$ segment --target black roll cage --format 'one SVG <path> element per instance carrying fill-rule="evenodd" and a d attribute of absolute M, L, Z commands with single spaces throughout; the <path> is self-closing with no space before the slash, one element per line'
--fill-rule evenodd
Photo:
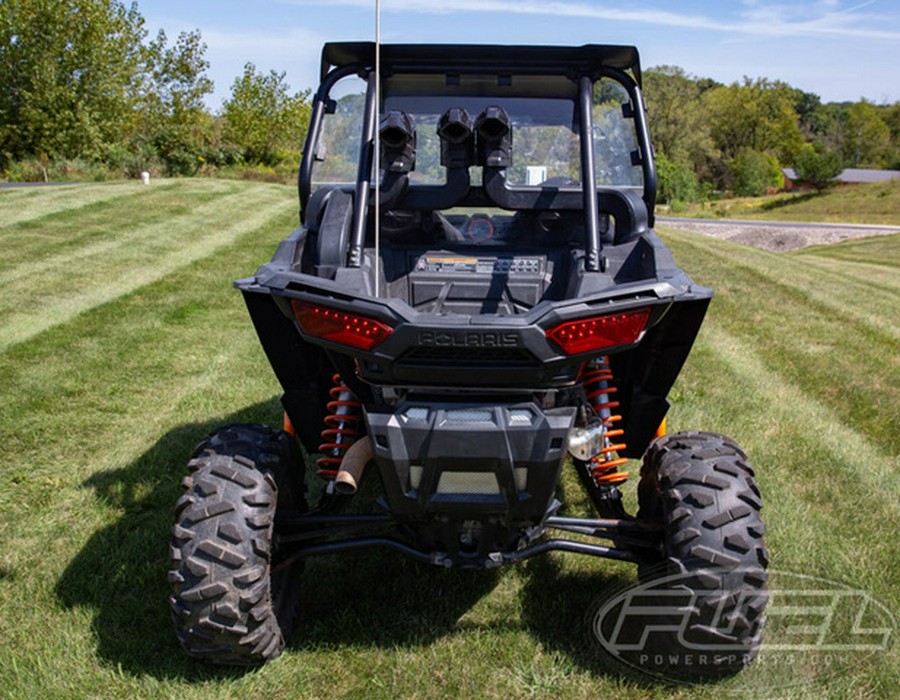
<path fill-rule="evenodd" d="M 451 206 L 486 205 L 512 210 L 582 210 L 585 217 L 585 270 L 601 270 L 601 237 L 599 211 L 613 214 L 619 228 L 638 235 L 653 227 L 657 188 L 657 177 L 641 89 L 641 73 L 638 52 L 634 47 L 591 45 L 576 47 L 519 47 L 484 45 L 385 45 L 381 47 L 381 79 L 396 73 L 493 74 L 565 75 L 578 85 L 581 182 L 597 182 L 592 135 L 593 83 L 606 76 L 621 84 L 629 95 L 631 112 L 627 115 L 634 118 L 644 185 L 640 198 L 631 190 L 613 187 L 586 188 L 569 186 L 552 187 L 510 186 L 506 181 L 506 168 L 484 166 L 483 187 L 469 189 L 468 168 L 448 168 L 447 186 L 411 186 L 400 201 L 402 209 L 446 209 L 446 192 L 465 195 Z M 354 194 L 353 217 L 347 262 L 350 267 L 362 266 L 367 220 L 373 189 L 371 181 L 379 115 L 375 43 L 329 43 L 323 48 L 320 85 L 314 97 L 308 131 L 298 175 L 301 222 L 305 222 L 312 190 L 312 172 L 324 116 L 333 105 L 329 92 L 341 79 L 356 74 L 368 83 Z"/>

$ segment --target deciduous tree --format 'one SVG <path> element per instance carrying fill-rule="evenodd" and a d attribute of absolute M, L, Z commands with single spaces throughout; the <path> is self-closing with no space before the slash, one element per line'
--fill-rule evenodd
<path fill-rule="evenodd" d="M 842 154 L 849 167 L 882 168 L 889 164 L 891 153 L 891 130 L 884 121 L 875 105 L 865 100 L 861 100 L 850 107 L 847 113 L 842 149 Z"/>
<path fill-rule="evenodd" d="M 0 9 L 0 158 L 19 159 L 30 156 L 103 158 L 111 145 L 120 141 L 133 125 L 142 67 L 145 55 L 143 20 L 133 3 L 129 8 L 115 0 L 1 0 Z"/>
<path fill-rule="evenodd" d="M 843 169 L 843 164 L 839 154 L 818 143 L 805 146 L 796 159 L 795 168 L 798 180 L 809 185 L 820 192 L 828 188 L 836 183 L 836 179 Z"/>
<path fill-rule="evenodd" d="M 736 194 L 742 196 L 757 196 L 765 194 L 771 189 L 781 189 L 784 184 L 784 178 L 776 158 L 772 155 L 751 149 L 745 148 L 733 159 L 729 161 L 730 181 L 730 189 Z"/>
<path fill-rule="evenodd" d="M 231 97 L 223 104 L 223 137 L 240 147 L 246 162 L 273 165 L 282 160 L 288 152 L 299 152 L 304 137 L 309 114 L 309 90 L 291 94 L 290 87 L 285 80 L 285 73 L 272 70 L 267 74 L 258 73 L 254 64 L 247 63 L 241 76 L 236 78 L 231 88 Z"/>
<path fill-rule="evenodd" d="M 771 153 L 783 164 L 791 164 L 805 142 L 794 105 L 793 89 L 783 83 L 762 79 L 752 80 L 746 77 L 743 82 L 712 89 L 704 95 L 704 103 L 712 128 L 712 138 L 726 160 L 736 158 L 742 151 L 749 150 Z"/>
<path fill-rule="evenodd" d="M 656 151 L 675 163 L 688 164 L 697 174 L 704 174 L 708 161 L 716 156 L 716 150 L 711 135 L 709 122 L 703 110 L 698 108 L 705 88 L 699 81 L 690 76 L 682 68 L 671 66 L 659 66 L 644 73 L 644 94 L 648 112 L 648 118 Z"/>
<path fill-rule="evenodd" d="M 163 162 L 171 174 L 191 174 L 207 161 L 215 148 L 219 130 L 215 121 L 206 110 L 204 98 L 213 91 L 213 83 L 206 74 L 209 64 L 205 57 L 206 46 L 203 42 L 199 31 L 181 32 L 173 46 L 169 46 L 165 32 L 161 30 L 148 47 L 140 131 L 141 140 L 152 145 L 152 149 Z"/>

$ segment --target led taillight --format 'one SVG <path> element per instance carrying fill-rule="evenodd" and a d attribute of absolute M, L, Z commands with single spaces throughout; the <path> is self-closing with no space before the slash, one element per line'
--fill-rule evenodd
<path fill-rule="evenodd" d="M 617 346 L 630 344 L 639 340 L 650 316 L 650 309 L 646 307 L 612 314 L 564 322 L 545 333 L 565 354 L 572 355 L 597 351 Z"/>
<path fill-rule="evenodd" d="M 298 300 L 292 300 L 291 305 L 296 319 L 305 334 L 321 339 L 364 350 L 369 350 L 379 344 L 393 332 L 393 328 L 377 320 L 360 315 L 346 312 L 326 306 Z"/>

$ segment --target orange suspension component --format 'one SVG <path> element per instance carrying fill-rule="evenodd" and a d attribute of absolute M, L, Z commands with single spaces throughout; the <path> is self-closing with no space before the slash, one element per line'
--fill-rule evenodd
<path fill-rule="evenodd" d="M 616 453 L 626 448 L 625 442 L 614 442 L 624 435 L 624 430 L 613 427 L 622 419 L 620 415 L 613 414 L 613 409 L 620 407 L 618 402 L 610 397 L 618 391 L 612 384 L 614 378 L 606 355 L 592 361 L 587 367 L 583 376 L 583 384 L 587 399 L 602 422 L 604 429 L 603 447 L 598 455 L 593 457 L 589 466 L 594 481 L 598 484 L 618 485 L 628 480 L 628 473 L 617 468 L 627 463 L 628 459 L 618 457 Z"/>
<path fill-rule="evenodd" d="M 318 447 L 323 456 L 315 462 L 318 468 L 317 476 L 327 480 L 333 480 L 348 449 L 358 435 L 358 423 L 360 419 L 360 403 L 356 401 L 348 387 L 344 383 L 338 373 L 333 378 L 334 385 L 329 392 L 331 399 L 326 406 L 328 413 L 324 420 L 326 428 L 321 432 L 322 444 Z"/>

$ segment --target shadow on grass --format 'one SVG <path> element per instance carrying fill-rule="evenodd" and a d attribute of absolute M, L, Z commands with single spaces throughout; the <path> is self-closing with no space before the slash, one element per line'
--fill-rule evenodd
<path fill-rule="evenodd" d="M 780 209 L 816 199 L 822 195 L 822 192 L 812 191 L 805 193 L 766 202 L 760 206 L 760 210 L 765 211 L 776 211 Z"/>
<path fill-rule="evenodd" d="M 174 503 L 180 494 L 186 464 L 197 442 L 220 425 L 236 422 L 275 423 L 280 417 L 280 403 L 274 399 L 225 417 L 173 429 L 129 466 L 93 475 L 84 484 L 110 514 L 110 523 L 92 536 L 62 574 L 56 586 L 56 594 L 65 607 L 91 609 L 98 654 L 106 663 L 133 675 L 193 681 L 241 677 L 247 670 L 214 667 L 189 659 L 176 641 L 168 611 L 168 548 Z M 295 650 L 349 647 L 418 648 L 457 631 L 460 618 L 497 585 L 502 574 L 495 570 L 447 570 L 423 564 L 391 551 L 371 549 L 349 555 L 312 558 L 306 565 L 297 630 L 288 648 Z M 585 614 L 597 601 L 597 592 L 621 582 L 615 575 L 593 573 L 561 576 L 554 559 L 543 557 L 528 563 L 523 592 L 523 620 L 510 619 L 509 628 L 528 628 L 546 647 L 557 649 L 594 674 L 622 675 L 603 661 L 597 642 L 591 638 Z"/>
<path fill-rule="evenodd" d="M 110 524 L 94 533 L 63 573 L 56 587 L 57 596 L 66 607 L 94 610 L 93 628 L 99 656 L 110 664 L 135 675 L 149 674 L 161 678 L 199 679 L 240 675 L 240 671 L 203 666 L 186 657 L 175 638 L 168 610 L 168 547 L 175 503 L 182 491 L 180 483 L 186 472 L 186 464 L 199 441 L 220 425 L 231 422 L 270 422 L 280 419 L 280 403 L 274 399 L 204 423 L 179 426 L 162 436 L 153 446 L 127 467 L 94 474 L 82 486 L 94 490 L 98 501 L 110 514 Z"/>
<path fill-rule="evenodd" d="M 558 558 L 538 557 L 528 562 L 523 597 L 522 615 L 524 624 L 540 641 L 544 649 L 558 651 L 583 669 L 596 676 L 614 677 L 645 688 L 666 687 L 672 685 L 663 679 L 651 677 L 622 662 L 605 650 L 594 633 L 595 617 L 602 606 L 613 596 L 635 584 L 635 576 L 602 570 L 594 571 L 563 572 Z"/>

